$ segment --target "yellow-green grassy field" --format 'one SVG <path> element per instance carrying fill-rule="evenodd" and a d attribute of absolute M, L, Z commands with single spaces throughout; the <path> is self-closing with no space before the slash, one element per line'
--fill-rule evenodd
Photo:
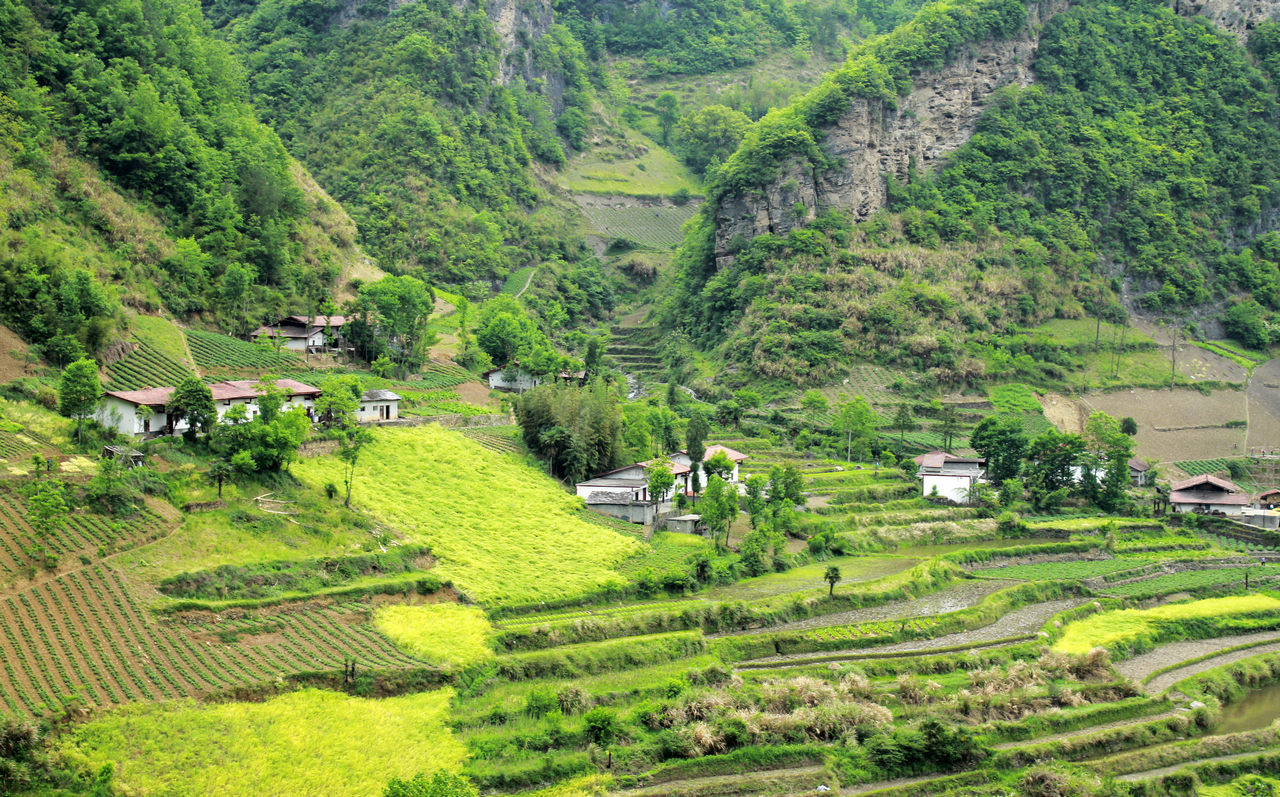
<path fill-rule="evenodd" d="M 216 795 L 227 797 L 270 795 L 277 797 L 377 797 L 392 777 L 408 778 L 419 772 L 458 768 L 466 752 L 446 725 L 451 689 L 378 700 L 356 698 L 317 689 L 287 694 L 262 703 L 226 703 L 202 706 L 190 702 L 130 707 L 99 717 L 67 734 L 61 748 L 70 758 L 98 768 L 109 762 L 116 766 L 117 781 L 128 793 L 177 797 Z"/>
<path fill-rule="evenodd" d="M 444 667 L 460 667 L 490 658 L 494 655 L 489 643 L 493 630 L 482 610 L 477 607 L 448 603 L 422 605 L 386 605 L 379 608 L 374 617 L 374 624 L 377 629 L 403 649 L 433 664 Z"/>
<path fill-rule="evenodd" d="M 426 544 L 440 561 L 435 572 L 472 599 L 484 605 L 509 605 L 570 597 L 624 582 L 615 565 L 643 548 L 642 542 L 585 520 L 577 500 L 540 471 L 487 450 L 458 433 L 432 425 L 380 430 L 361 456 L 353 489 L 353 504 L 405 536 L 407 542 Z M 342 464 L 334 455 L 300 461 L 293 472 L 312 487 L 342 483 Z"/>

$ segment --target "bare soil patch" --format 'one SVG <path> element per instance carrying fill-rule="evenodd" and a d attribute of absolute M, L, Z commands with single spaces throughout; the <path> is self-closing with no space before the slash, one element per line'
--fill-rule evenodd
<path fill-rule="evenodd" d="M 1162 645 L 1151 651 L 1118 663 L 1115 668 L 1121 675 L 1132 680 L 1139 681 L 1164 668 L 1228 648 L 1259 642 L 1257 646 L 1229 653 L 1172 670 L 1155 677 L 1144 687 L 1148 693 L 1155 694 L 1163 691 L 1178 681 L 1209 669 L 1244 658 L 1280 649 L 1280 633 L 1272 630 L 1258 633 L 1200 640 L 1182 641 Z"/>
<path fill-rule="evenodd" d="M 1082 432 L 1088 413 L 1084 407 L 1079 401 L 1060 394 L 1046 393 L 1041 398 L 1041 403 L 1045 416 L 1055 427 L 1064 432 L 1078 434 Z"/>
<path fill-rule="evenodd" d="M 34 375 L 40 368 L 39 362 L 31 363 L 27 362 L 26 357 L 29 349 L 26 343 L 15 333 L 6 326 L 0 325 L 0 381 L 7 382 L 21 377 Z"/>
<path fill-rule="evenodd" d="M 490 388 L 486 384 L 479 382 L 467 382 L 453 388 L 465 402 L 481 406 L 495 408 L 499 407 L 499 401 L 492 396 Z"/>
<path fill-rule="evenodd" d="M 1117 392 L 1091 394 L 1083 399 L 1090 410 L 1100 410 L 1117 417 L 1131 416 L 1138 422 L 1137 449 L 1138 456 L 1163 461 L 1236 456 L 1244 452 L 1245 430 L 1222 426 L 1231 421 L 1246 420 L 1245 394 L 1241 391 L 1225 390 L 1212 391 L 1207 395 L 1191 389 L 1159 390 L 1131 389 Z M 1219 428 L 1179 428 L 1215 426 Z"/>

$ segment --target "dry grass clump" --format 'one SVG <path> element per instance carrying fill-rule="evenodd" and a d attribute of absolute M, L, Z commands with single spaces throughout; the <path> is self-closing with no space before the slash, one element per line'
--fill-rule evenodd
<path fill-rule="evenodd" d="M 939 695 L 942 689 L 941 685 L 931 680 L 922 684 L 919 678 L 910 673 L 904 673 L 899 675 L 896 682 L 899 699 L 906 705 L 921 705 L 934 702 L 939 699 Z"/>
<path fill-rule="evenodd" d="M 868 678 L 860 671 L 853 671 L 842 676 L 836 687 L 841 694 L 851 697 L 864 700 L 871 700 L 874 694 L 874 690 Z"/>

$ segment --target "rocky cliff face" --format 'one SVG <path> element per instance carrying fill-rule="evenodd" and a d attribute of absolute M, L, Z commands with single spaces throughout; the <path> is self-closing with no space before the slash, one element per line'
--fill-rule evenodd
<path fill-rule="evenodd" d="M 1172 0 L 1171 6 L 1176 13 L 1185 16 L 1203 16 L 1216 26 L 1235 35 L 1242 45 L 1247 43 L 1249 33 L 1262 21 L 1280 17 L 1280 0 Z"/>
<path fill-rule="evenodd" d="M 862 219 L 883 207 L 887 198 L 886 175 L 905 177 L 911 164 L 925 170 L 970 138 L 994 91 L 1009 85 L 1029 85 L 1033 79 L 1031 67 L 1042 23 L 1068 7 L 1068 0 L 1048 0 L 1030 5 L 1026 23 L 1015 38 L 983 42 L 942 69 L 917 76 L 912 91 L 891 108 L 879 100 L 858 99 L 836 125 L 826 131 L 822 147 L 842 165 L 833 171 L 820 171 L 798 158 L 785 166 L 776 181 L 757 192 L 724 198 L 716 214 L 716 258 L 721 266 L 731 261 L 735 241 L 746 241 L 765 233 L 784 234 L 813 220 L 819 212 L 834 208 L 852 211 Z"/>
<path fill-rule="evenodd" d="M 541 86 L 556 112 L 562 111 L 564 84 L 562 76 L 549 73 L 536 64 L 535 43 L 546 34 L 554 22 L 553 0 L 456 0 L 455 6 L 462 10 L 476 7 L 477 2 L 485 12 L 493 25 L 499 40 L 498 82 L 505 87 L 518 77 L 532 88 Z M 333 25 L 348 25 L 358 18 L 362 8 L 366 6 L 365 0 L 347 0 L 334 16 Z M 389 13 L 410 4 L 415 0 L 385 0 Z"/>
<path fill-rule="evenodd" d="M 895 108 L 873 100 L 857 100 L 837 124 L 824 131 L 823 147 L 841 166 L 829 171 L 814 169 L 808 161 L 798 157 L 783 167 L 775 181 L 752 192 L 725 197 L 715 212 L 715 253 L 718 267 L 731 263 L 736 244 L 766 233 L 784 234 L 813 220 L 819 212 L 834 208 L 852 212 L 863 219 L 883 207 L 887 199 L 886 175 L 904 178 L 911 164 L 924 171 L 968 140 L 995 91 L 1008 85 L 1028 86 L 1034 79 L 1032 64 L 1043 23 L 1069 6 L 1068 0 L 1045 0 L 1029 5 L 1026 23 L 1015 38 L 985 41 L 940 70 L 919 74 L 909 95 L 900 98 Z M 1202 15 L 1243 39 L 1262 20 L 1280 16 L 1280 0 L 1173 0 L 1175 11 L 1187 15 Z"/>

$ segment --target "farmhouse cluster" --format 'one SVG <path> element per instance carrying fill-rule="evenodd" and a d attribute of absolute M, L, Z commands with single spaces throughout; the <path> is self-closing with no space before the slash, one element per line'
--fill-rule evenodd
<path fill-rule="evenodd" d="M 332 347 L 339 346 L 343 343 L 342 331 L 347 319 L 344 315 L 320 315 L 308 316 L 292 315 L 279 320 L 274 324 L 260 327 L 252 333 L 254 338 L 259 339 L 263 338 L 276 342 L 281 348 L 296 352 L 317 353 Z"/>
<path fill-rule="evenodd" d="M 670 455 L 670 468 L 675 480 L 671 489 L 661 496 L 650 496 L 646 471 L 653 461 L 640 462 L 610 471 L 576 485 L 576 494 L 584 499 L 589 509 L 636 524 L 652 524 L 658 516 L 670 513 L 672 500 L 678 493 L 690 498 L 693 494 L 692 475 L 694 462 L 686 451 L 682 450 Z M 722 453 L 734 466 L 725 481 L 741 492 L 741 465 L 747 459 L 746 455 L 721 445 L 706 446 L 705 460 Z"/>
<path fill-rule="evenodd" d="M 144 437 L 179 434 L 189 429 L 186 418 L 171 416 L 168 405 L 176 387 L 166 386 L 124 391 L 105 391 L 95 417 L 101 424 L 125 435 Z M 258 415 L 258 400 L 264 391 L 261 383 L 253 380 L 220 381 L 209 385 L 220 422 L 235 406 L 244 406 L 247 420 Z M 394 420 L 399 417 L 400 396 L 388 389 L 366 390 L 361 397 L 357 420 L 363 423 L 374 423 Z M 283 394 L 282 411 L 301 406 L 313 421 L 315 401 L 322 393 L 320 389 L 292 379 L 276 379 L 273 386 Z"/>

